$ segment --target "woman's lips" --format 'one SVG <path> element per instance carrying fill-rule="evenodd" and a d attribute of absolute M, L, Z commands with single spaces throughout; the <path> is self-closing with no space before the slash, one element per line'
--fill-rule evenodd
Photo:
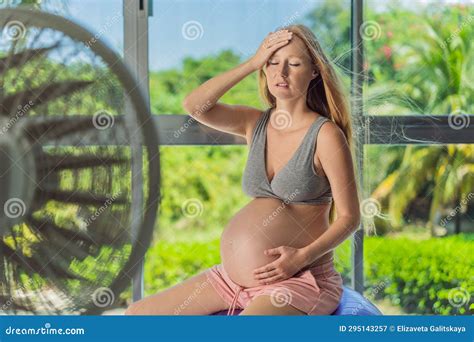
<path fill-rule="evenodd" d="M 277 82 L 276 87 L 283 88 L 287 88 L 289 87 L 288 83 L 280 82 L 282 83 L 278 83 Z"/>

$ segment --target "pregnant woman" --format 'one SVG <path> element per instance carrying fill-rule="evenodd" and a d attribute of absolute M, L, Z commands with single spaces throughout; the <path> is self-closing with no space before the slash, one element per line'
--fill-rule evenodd
<path fill-rule="evenodd" d="M 184 108 L 200 123 L 222 131 L 244 137 L 250 147 L 242 183 L 244 192 L 254 198 L 233 217 L 223 231 L 220 248 L 222 262 L 178 284 L 130 305 L 125 314 L 154 315 L 206 315 L 229 308 L 229 315 L 237 308 L 243 309 L 240 315 L 329 315 L 337 309 L 342 293 L 342 278 L 334 268 L 333 249 L 353 233 L 358 227 L 360 220 L 358 195 L 352 162 L 350 114 L 340 81 L 312 32 L 304 25 L 292 25 L 268 35 L 251 58 L 238 66 L 205 82 L 189 94 L 183 102 Z M 246 106 L 217 103 L 218 99 L 245 77 L 258 70 L 261 95 L 268 106 L 264 111 Z"/>

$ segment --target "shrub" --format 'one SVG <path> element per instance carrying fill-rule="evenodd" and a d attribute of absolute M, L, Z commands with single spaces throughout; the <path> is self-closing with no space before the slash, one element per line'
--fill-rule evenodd
<path fill-rule="evenodd" d="M 377 297 L 387 296 L 394 304 L 400 305 L 407 313 L 448 315 L 459 314 L 467 314 L 474 308 L 473 299 L 471 295 L 474 291 L 474 264 L 473 243 L 467 235 L 461 235 L 445 238 L 435 238 L 426 240 L 416 241 L 405 238 L 393 239 L 374 237 L 369 238 L 364 252 L 366 256 L 371 249 L 380 244 L 364 262 L 367 282 L 371 284 L 384 284 L 377 293 Z"/>
<path fill-rule="evenodd" d="M 366 288 L 365 295 L 370 299 L 390 298 L 391 302 L 402 307 L 406 313 L 451 315 L 456 314 L 468 314 L 474 307 L 472 295 L 474 291 L 474 271 L 472 267 L 474 263 L 472 235 L 460 235 L 444 238 L 436 238 L 424 240 L 411 240 L 406 238 L 366 237 L 364 241 L 364 268 Z M 145 267 L 145 287 L 146 295 L 150 295 L 184 280 L 211 266 L 220 262 L 219 249 L 219 238 L 208 242 L 172 242 L 160 241 L 147 251 Z M 336 268 L 343 276 L 345 285 L 349 285 L 351 268 L 350 257 L 350 240 L 347 240 L 336 249 Z"/>

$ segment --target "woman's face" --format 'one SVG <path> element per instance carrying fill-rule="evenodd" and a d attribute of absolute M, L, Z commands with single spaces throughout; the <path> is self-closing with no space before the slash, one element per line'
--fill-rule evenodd
<path fill-rule="evenodd" d="M 272 56 L 268 60 L 266 66 L 266 78 L 268 87 L 271 94 L 275 97 L 281 99 L 289 99 L 306 96 L 307 91 L 310 81 L 318 75 L 313 74 L 314 67 L 311 62 L 309 54 L 303 41 L 295 34 L 288 44 L 276 50 Z"/>

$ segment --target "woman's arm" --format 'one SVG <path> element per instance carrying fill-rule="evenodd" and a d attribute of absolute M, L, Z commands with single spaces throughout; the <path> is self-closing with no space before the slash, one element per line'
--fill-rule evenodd
<path fill-rule="evenodd" d="M 188 94 L 182 103 L 183 107 L 192 115 L 200 110 L 200 115 L 210 110 L 223 95 L 243 79 L 250 74 L 257 70 L 252 62 L 252 58 L 227 71 L 208 80 Z"/>
<path fill-rule="evenodd" d="M 274 52 L 279 48 L 287 44 L 291 40 L 291 35 L 286 31 L 279 31 L 274 33 L 270 33 L 262 42 L 254 56 L 241 64 L 227 71 L 208 80 L 188 94 L 182 102 L 183 108 L 194 118 L 199 122 L 215 129 L 229 133 L 238 135 L 245 136 L 249 126 L 256 120 L 261 113 L 260 109 L 239 105 L 228 105 L 217 102 L 222 96 L 239 82 L 247 76 L 262 67 Z"/>
<path fill-rule="evenodd" d="M 248 60 L 230 70 L 208 80 L 187 95 L 182 104 L 184 109 L 197 121 L 205 125 L 220 131 L 245 137 L 247 133 L 249 125 L 257 119 L 261 112 L 259 109 L 241 105 L 229 105 L 221 103 L 217 103 L 218 99 L 244 78 L 256 70 L 251 60 Z"/>
<path fill-rule="evenodd" d="M 351 153 L 343 132 L 336 124 L 331 122 L 322 126 L 318 137 L 325 144 L 317 144 L 319 158 L 330 183 L 331 188 L 336 207 L 337 214 L 337 218 L 326 231 L 310 244 L 302 248 L 306 260 L 306 264 L 310 264 L 326 253 L 334 249 L 347 238 L 358 229 L 361 219 L 359 199 Z"/>

